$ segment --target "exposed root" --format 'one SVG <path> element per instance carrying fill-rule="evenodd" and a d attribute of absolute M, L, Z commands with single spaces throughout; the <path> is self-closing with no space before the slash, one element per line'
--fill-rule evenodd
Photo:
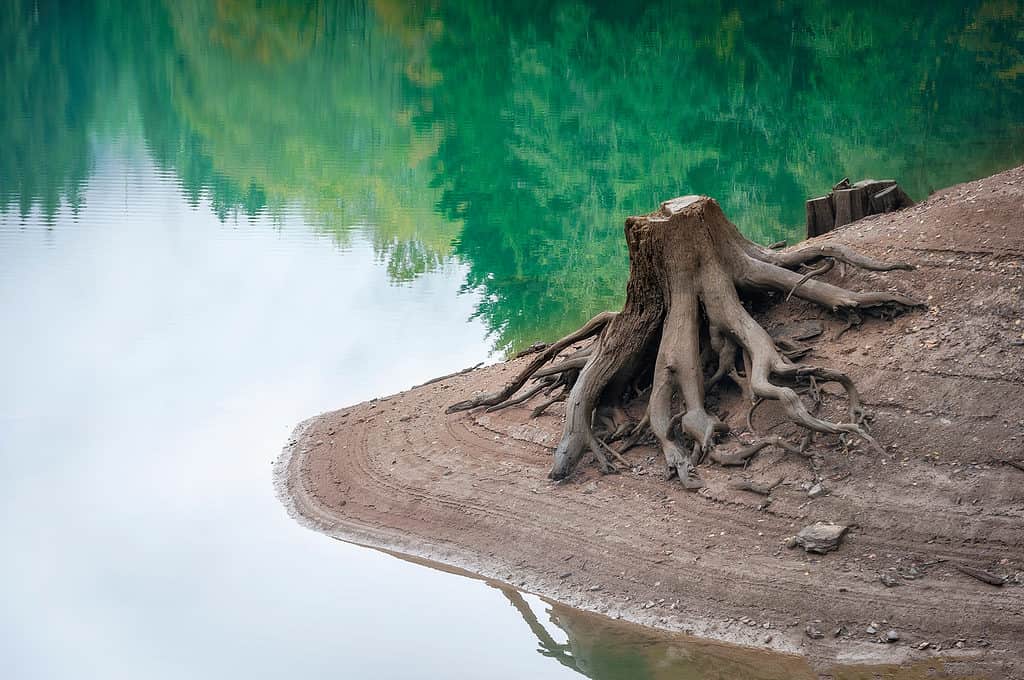
<path fill-rule="evenodd" d="M 545 412 L 552 405 L 566 400 L 568 393 L 564 391 L 563 393 L 548 399 L 533 409 L 530 415 L 531 419 L 537 418 Z"/>
<path fill-rule="evenodd" d="M 913 264 L 898 262 L 884 262 L 856 252 L 842 245 L 810 242 L 808 244 L 783 252 L 761 248 L 751 243 L 754 248 L 747 251 L 753 257 L 786 269 L 795 269 L 803 265 L 812 264 L 822 259 L 829 258 L 852 266 L 871 271 L 914 270 Z"/>
<path fill-rule="evenodd" d="M 584 367 L 588 360 L 588 356 L 576 356 L 576 357 L 565 360 L 555 365 L 538 370 L 533 375 L 534 378 L 541 378 L 573 370 L 578 371 Z"/>
<path fill-rule="evenodd" d="M 780 477 L 769 483 L 758 483 L 747 480 L 741 480 L 730 484 L 730 488 L 752 492 L 761 495 L 768 496 L 778 486 L 782 484 L 785 479 L 784 477 Z"/>
<path fill-rule="evenodd" d="M 618 315 L 614 312 L 602 312 L 594 317 L 580 329 L 568 335 L 539 352 L 537 356 L 513 380 L 508 383 L 499 391 L 485 394 L 453 404 L 446 409 L 447 414 L 475 408 L 481 406 L 491 406 L 501 403 L 517 392 L 537 370 L 547 363 L 566 347 L 600 333 L 609 322 Z"/>
<path fill-rule="evenodd" d="M 717 448 L 712 451 L 710 455 L 711 460 L 723 466 L 743 466 L 754 456 L 768 446 L 776 446 L 788 452 L 803 456 L 804 454 L 799 448 L 790 444 L 780 437 L 772 435 L 734 451 L 721 450 Z"/>
<path fill-rule="evenodd" d="M 548 398 L 530 414 L 535 418 L 556 402 L 566 400 L 564 433 L 555 451 L 550 478 L 562 479 L 569 475 L 587 450 L 593 452 L 603 472 L 615 472 L 615 463 L 628 466 L 621 453 L 652 437 L 664 455 L 669 477 L 678 477 L 685 488 L 702 487 L 696 468 L 706 457 L 720 465 L 743 465 L 768 445 L 804 456 L 814 433 L 860 438 L 879 452 L 881 448 L 868 432 L 868 418 L 852 380 L 837 370 L 795 363 L 809 352 L 811 347 L 786 339 L 773 340 L 744 307 L 740 292 L 775 291 L 815 303 L 858 323 L 862 313 L 888 318 L 923 305 L 898 293 L 853 291 L 819 280 L 837 263 L 874 271 L 910 270 L 911 265 L 878 261 L 831 242 L 812 242 L 787 251 L 762 247 L 743 238 L 713 200 L 702 197 L 684 197 L 665 202 L 655 213 L 627 219 L 625 233 L 630 255 L 630 277 L 623 311 L 598 315 L 578 331 L 538 351 L 532 361 L 498 392 L 480 395 L 448 407 L 449 413 L 484 406 L 494 409 L 525 402 L 543 392 Z M 726 376 L 739 386 L 750 408 L 746 417 L 748 430 L 754 432 L 753 414 L 761 402 L 777 402 L 786 420 L 808 430 L 798 446 L 773 435 L 737 449 L 717 445 L 717 439 L 730 428 L 707 407 L 706 394 L 721 385 Z M 848 405 L 846 420 L 837 423 L 819 417 L 820 383 L 835 382 L 843 387 Z M 623 407 L 646 397 L 645 419 L 635 425 L 629 424 Z M 551 364 L 565 348 L 596 335 L 592 344 Z M 519 396 L 515 396 L 531 378 L 540 382 Z M 813 400 L 809 409 L 801 398 L 801 393 Z M 621 440 L 617 450 L 609 444 Z"/>
<path fill-rule="evenodd" d="M 804 283 L 811 278 L 825 274 L 833 268 L 836 260 L 828 259 L 817 267 L 810 270 L 798 281 L 786 296 L 786 301 L 790 300 L 797 289 Z"/>
<path fill-rule="evenodd" d="M 548 388 L 551 381 L 541 383 L 532 388 L 518 397 L 487 407 L 485 412 L 492 412 L 525 402 L 540 392 Z"/>

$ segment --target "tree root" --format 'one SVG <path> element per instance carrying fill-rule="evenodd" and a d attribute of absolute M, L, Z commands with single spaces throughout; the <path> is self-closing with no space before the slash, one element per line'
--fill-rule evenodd
<path fill-rule="evenodd" d="M 555 451 L 550 478 L 558 480 L 569 476 L 586 451 L 592 451 L 603 472 L 615 472 L 615 464 L 628 465 L 621 454 L 652 436 L 663 453 L 669 477 L 678 477 L 685 489 L 703 486 L 695 468 L 706 458 L 720 465 L 743 465 L 768 445 L 804 456 L 813 433 L 858 437 L 879 452 L 881 448 L 867 430 L 867 418 L 852 379 L 837 370 L 793 362 L 811 351 L 808 346 L 782 339 L 775 340 L 751 317 L 740 298 L 741 292 L 778 291 L 786 300 L 795 296 L 857 321 L 865 313 L 888 318 L 923 305 L 899 293 L 851 291 L 819 280 L 837 263 L 874 271 L 909 270 L 911 265 L 878 261 L 837 244 L 812 242 L 789 250 L 776 250 L 751 243 L 740 234 L 711 198 L 690 196 L 667 201 L 655 213 L 626 220 L 625 234 L 630 255 L 630 275 L 623 311 L 601 313 L 577 331 L 542 349 L 503 389 L 450 405 L 448 413 L 484 406 L 494 409 L 525 402 L 543 391 L 549 397 L 530 414 L 535 418 L 556 401 L 566 401 L 564 433 Z M 777 401 L 786 420 L 807 429 L 807 435 L 798 447 L 773 434 L 735 450 L 717 447 L 716 439 L 730 428 L 706 407 L 706 395 L 727 377 L 739 386 L 748 403 L 747 428 L 753 432 L 752 414 L 763 401 Z M 835 382 L 844 389 L 848 405 L 846 421 L 836 423 L 819 417 L 820 383 Z M 621 417 L 628 402 L 643 398 L 649 391 L 644 419 L 632 427 Z M 552 364 L 566 348 L 593 337 L 589 346 Z M 540 382 L 519 397 L 515 396 L 531 378 Z M 812 398 L 811 409 L 803 403 L 800 392 Z M 617 451 L 609 443 L 622 441 Z"/>
<path fill-rule="evenodd" d="M 576 342 L 582 341 L 599 333 L 613 319 L 618 315 L 614 312 L 602 312 L 594 317 L 581 328 L 545 348 L 511 381 L 499 391 L 485 394 L 453 404 L 446 409 L 446 414 L 476 408 L 480 406 L 494 406 L 506 400 L 518 391 L 540 367 L 546 364 L 565 348 Z"/>
<path fill-rule="evenodd" d="M 772 482 L 765 484 L 761 484 L 747 480 L 741 480 L 730 484 L 730 488 L 748 491 L 761 495 L 768 496 L 777 487 L 782 484 L 785 479 L 784 477 L 779 477 Z"/>
<path fill-rule="evenodd" d="M 801 449 L 786 442 L 782 437 L 772 435 L 734 451 L 723 451 L 716 448 L 710 455 L 711 460 L 723 466 L 742 466 L 747 464 L 752 457 L 768 446 L 776 446 L 788 452 L 803 456 L 805 455 Z"/>

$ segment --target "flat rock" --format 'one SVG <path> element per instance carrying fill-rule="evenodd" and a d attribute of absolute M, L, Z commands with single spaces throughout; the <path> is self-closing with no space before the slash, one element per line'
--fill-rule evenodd
<path fill-rule="evenodd" d="M 804 548 L 805 552 L 823 554 L 837 549 L 843 536 L 847 530 L 849 526 L 837 524 L 820 522 L 802 528 L 795 538 L 795 544 Z"/>

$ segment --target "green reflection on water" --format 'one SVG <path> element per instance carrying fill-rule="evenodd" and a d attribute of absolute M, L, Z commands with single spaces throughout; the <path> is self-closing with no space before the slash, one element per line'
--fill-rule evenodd
<path fill-rule="evenodd" d="M 550 601 L 543 601 L 546 620 L 542 619 L 520 591 L 505 583 L 485 579 L 458 568 L 388 550 L 381 550 L 387 554 L 433 569 L 484 581 L 504 595 L 537 640 L 536 652 L 592 680 L 814 680 L 821 677 L 841 680 L 983 680 L 978 676 L 946 671 L 944 658 L 936 657 L 922 659 L 903 665 L 843 665 L 830 667 L 822 673 L 815 672 L 806 659 L 801 656 L 721 643 L 650 628 L 610 618 Z M 557 630 L 566 642 L 556 640 Z"/>
<path fill-rule="evenodd" d="M 300 209 L 310 224 L 345 244 L 356 227 L 370 235 L 394 282 L 404 282 L 454 257 L 468 265 L 467 287 L 484 294 L 477 312 L 492 329 L 497 347 L 508 349 L 560 334 L 601 309 L 619 307 L 627 267 L 620 229 L 626 215 L 649 211 L 665 198 L 690 192 L 714 195 L 746 234 L 763 242 L 800 237 L 804 198 L 821 193 L 840 177 L 895 176 L 916 196 L 1020 162 L 1024 155 L 1024 13 L 1020 2 L 892 3 L 720 3 L 524 2 L 273 2 L 245 0 L 147 2 L 11 0 L 0 9 L 3 96 L 0 100 L 0 208 L 28 215 L 35 205 L 50 220 L 62 204 L 77 210 L 94 161 L 90 141 L 134 134 L 160 166 L 176 174 L 193 204 L 206 197 L 220 218 Z"/>
<path fill-rule="evenodd" d="M 842 680 L 981 680 L 976 676 L 948 673 L 941 658 L 917 661 L 904 666 L 887 665 L 837 666 L 820 675 L 802 657 L 712 642 L 624 623 L 555 603 L 547 611 L 550 623 L 566 635 L 567 641 L 560 644 L 518 591 L 509 586 L 491 582 L 492 587 L 500 589 L 537 638 L 538 652 L 593 680 L 633 680 L 639 678 L 674 680 L 813 680 L 824 677 Z"/>

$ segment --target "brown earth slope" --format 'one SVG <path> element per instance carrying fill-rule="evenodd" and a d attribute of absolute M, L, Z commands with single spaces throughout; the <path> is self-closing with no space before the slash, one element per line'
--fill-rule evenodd
<path fill-rule="evenodd" d="M 666 629 L 806 654 L 818 664 L 909 661 L 934 655 L 953 656 L 965 670 L 983 671 L 990 677 L 1024 677 L 1024 471 L 1004 461 L 1024 459 L 1024 166 L 982 180 L 946 189 L 911 209 L 862 220 L 823 237 L 880 258 L 911 262 L 916 271 L 878 274 L 836 268 L 824 278 L 854 289 L 896 290 L 928 301 L 929 308 L 888 321 L 870 320 L 836 338 L 843 324 L 827 312 L 796 300 L 774 306 L 759 318 L 768 329 L 784 329 L 799 320 L 820 320 L 824 326 L 810 360 L 850 373 L 875 417 L 871 431 L 888 452 L 884 457 L 860 447 L 842 448 L 833 437 L 816 437 L 813 460 L 766 450 L 744 470 L 701 467 L 707 488 L 695 494 L 663 479 L 655 451 L 640 448 L 626 454 L 634 469 L 602 477 L 588 460 L 568 483 L 552 484 L 546 477 L 562 420 L 559 406 L 531 421 L 529 404 L 489 414 L 480 411 L 444 415 L 447 404 L 501 384 L 524 360 L 491 366 L 311 419 L 299 426 L 281 462 L 283 493 L 300 518 L 337 537 L 452 564 L 573 605 Z M 818 557 L 784 545 L 803 526 L 822 519 L 853 526 L 838 551 Z M 718 410 L 740 431 L 746 414 L 736 392 L 725 392 Z M 736 480 L 771 481 L 784 477 L 770 498 L 730 487 Z M 1004 586 L 989 585 L 962 573 L 956 566 L 979 568 L 1008 579 Z M 769 404 L 758 409 L 754 425 L 762 431 L 778 420 Z M 806 488 L 819 481 L 828 493 L 811 499 Z M 892 628 L 900 639 L 888 644 L 878 641 Z"/>

